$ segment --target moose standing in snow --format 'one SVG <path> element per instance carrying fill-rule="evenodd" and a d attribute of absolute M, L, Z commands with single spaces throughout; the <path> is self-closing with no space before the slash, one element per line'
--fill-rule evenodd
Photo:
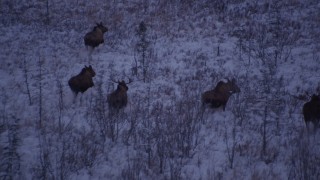
<path fill-rule="evenodd" d="M 211 105 L 212 108 L 217 108 L 221 106 L 223 107 L 223 111 L 225 111 L 225 109 L 226 103 L 227 103 L 230 96 L 235 93 L 239 93 L 240 91 L 240 89 L 236 84 L 235 78 L 230 81 L 228 78 L 226 82 L 221 81 L 217 83 L 216 87 L 212 90 L 207 91 L 202 94 L 202 105 L 207 104 Z"/>
<path fill-rule="evenodd" d="M 94 84 L 92 78 L 93 77 L 96 75 L 94 70 L 93 69 L 91 65 L 89 67 L 85 66 L 78 75 L 71 77 L 68 83 L 72 91 L 73 91 L 76 97 L 79 92 L 83 93 L 89 88 L 94 86 Z"/>
<path fill-rule="evenodd" d="M 104 41 L 103 34 L 109 30 L 104 26 L 103 27 L 102 22 L 99 23 L 98 22 L 91 32 L 87 33 L 84 37 L 84 42 L 87 48 L 88 46 L 92 47 L 92 50 L 100 44 L 104 43 Z"/>
<path fill-rule="evenodd" d="M 316 131 L 317 127 L 319 126 L 320 116 L 320 96 L 313 94 L 310 101 L 304 104 L 303 109 L 303 113 L 306 125 L 308 130 L 309 130 L 309 128 L 308 124 L 311 122 L 312 122 L 314 127 L 314 131 Z"/>
<path fill-rule="evenodd" d="M 128 99 L 127 94 L 128 88 L 127 84 L 128 84 L 132 82 L 132 81 L 130 78 L 128 83 L 127 83 L 123 80 L 121 81 L 117 81 L 117 82 L 112 80 L 112 82 L 117 83 L 118 83 L 117 88 L 115 91 L 109 94 L 108 93 L 107 99 L 107 103 L 108 101 L 109 108 L 117 110 L 117 111 L 122 108 L 126 106 L 127 104 Z"/>

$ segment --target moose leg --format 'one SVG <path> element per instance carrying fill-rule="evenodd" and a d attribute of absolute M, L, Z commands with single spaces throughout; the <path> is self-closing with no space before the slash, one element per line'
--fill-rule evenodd
<path fill-rule="evenodd" d="M 310 127 L 309 129 L 310 123 L 307 121 L 305 121 L 306 125 L 307 131 L 310 132 Z"/>
<path fill-rule="evenodd" d="M 73 102 L 74 104 L 78 93 L 78 92 L 73 92 Z"/>
<path fill-rule="evenodd" d="M 86 46 L 86 47 L 88 51 L 88 58 L 90 64 L 92 60 L 92 55 L 94 48 L 90 46 Z"/>
<path fill-rule="evenodd" d="M 226 103 L 222 103 L 223 109 L 223 111 L 225 111 Z"/>
<path fill-rule="evenodd" d="M 206 103 L 202 101 L 200 107 L 198 108 L 200 108 L 198 112 L 199 114 L 199 116 L 198 116 L 200 120 L 200 122 L 204 123 L 204 121 L 202 120 L 204 120 L 203 116 L 205 111 L 206 105 Z"/>

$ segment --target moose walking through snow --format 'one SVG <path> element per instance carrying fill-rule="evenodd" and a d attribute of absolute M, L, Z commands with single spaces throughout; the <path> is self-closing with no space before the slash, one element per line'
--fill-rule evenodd
<path fill-rule="evenodd" d="M 113 109 L 118 110 L 126 106 L 127 104 L 128 99 L 127 94 L 128 88 L 127 84 L 128 84 L 132 82 L 132 81 L 130 78 L 128 83 L 126 83 L 124 80 L 116 82 L 117 81 L 113 81 L 113 82 L 118 83 L 117 88 L 116 90 L 109 94 L 108 93 L 107 100 L 108 104 L 110 109 Z"/>
<path fill-rule="evenodd" d="M 93 49 L 99 45 L 105 42 L 103 37 L 104 33 L 108 31 L 108 28 L 104 26 L 103 25 L 101 21 L 99 24 L 98 22 L 91 32 L 88 32 L 84 37 L 84 42 L 87 48 L 89 46 Z"/>
<path fill-rule="evenodd" d="M 68 82 L 69 86 L 76 96 L 79 92 L 83 93 L 89 88 L 94 86 L 93 80 L 92 79 L 96 74 L 91 65 L 89 67 L 85 66 L 78 75 L 71 77 L 69 81 Z"/>
<path fill-rule="evenodd" d="M 307 128 L 308 129 L 309 129 L 309 125 L 311 121 L 312 122 L 315 130 L 319 127 L 320 115 L 320 96 L 313 94 L 310 101 L 305 103 L 303 107 L 303 114 L 304 118 Z"/>
<path fill-rule="evenodd" d="M 240 89 L 236 84 L 235 78 L 230 81 L 228 78 L 227 82 L 221 81 L 219 81 L 214 89 L 212 90 L 207 91 L 202 94 L 202 103 L 203 105 L 208 104 L 213 108 L 218 108 L 221 106 L 223 107 L 223 111 L 225 111 L 225 107 L 227 103 L 230 96 L 235 93 L 239 93 L 240 91 Z"/>

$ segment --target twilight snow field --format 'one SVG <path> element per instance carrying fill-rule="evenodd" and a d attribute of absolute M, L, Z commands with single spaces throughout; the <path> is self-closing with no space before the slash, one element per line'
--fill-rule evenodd
<path fill-rule="evenodd" d="M 263 0 L 259 1 L 245 0 L 201 0 L 197 1 L 123 0 L 119 1 L 49 0 L 1 0 L 0 6 L 0 179 L 66 179 L 79 180 L 92 179 L 96 180 L 113 179 L 207 180 L 218 179 L 266 179 L 315 180 L 320 179 L 320 128 L 314 128 L 312 123 L 306 125 L 303 113 L 303 105 L 311 100 L 312 95 L 320 95 L 320 2 L 316 0 Z M 74 76 L 78 77 L 72 81 L 72 90 L 68 82 Z"/>

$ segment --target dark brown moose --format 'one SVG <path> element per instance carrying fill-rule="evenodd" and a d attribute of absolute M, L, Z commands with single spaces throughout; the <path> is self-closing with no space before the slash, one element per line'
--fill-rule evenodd
<path fill-rule="evenodd" d="M 202 103 L 203 105 L 208 104 L 213 108 L 218 108 L 221 106 L 223 107 L 223 111 L 225 111 L 225 107 L 227 103 L 230 96 L 235 93 L 239 93 L 240 91 L 240 89 L 236 84 L 235 78 L 230 81 L 228 78 L 227 82 L 219 81 L 214 89 L 212 90 L 207 91 L 202 94 Z"/>
<path fill-rule="evenodd" d="M 308 124 L 311 122 L 313 123 L 314 129 L 315 130 L 319 127 L 320 115 L 320 96 L 313 94 L 310 101 L 305 103 L 303 107 L 303 113 L 306 125 L 308 129 L 310 129 L 309 128 Z"/>
<path fill-rule="evenodd" d="M 118 110 L 126 106 L 127 104 L 128 99 L 127 94 L 128 88 L 127 84 L 128 84 L 132 82 L 132 81 L 130 78 L 128 83 L 126 83 L 124 80 L 116 82 L 117 81 L 113 81 L 113 82 L 118 83 L 117 88 L 115 91 L 109 94 L 108 93 L 107 100 L 109 107 L 110 108 Z"/>
<path fill-rule="evenodd" d="M 103 34 L 109 30 L 104 26 L 103 27 L 102 22 L 98 23 L 97 23 L 93 30 L 85 35 L 84 38 L 85 45 L 88 47 L 89 46 L 93 48 L 93 49 L 99 45 L 100 44 L 104 43 L 104 41 Z"/>
<path fill-rule="evenodd" d="M 78 75 L 71 77 L 68 83 L 72 91 L 73 91 L 76 97 L 79 92 L 83 93 L 89 88 L 94 86 L 94 84 L 92 78 L 93 77 L 95 76 L 95 72 L 92 67 L 91 64 L 89 67 L 85 66 Z"/>

